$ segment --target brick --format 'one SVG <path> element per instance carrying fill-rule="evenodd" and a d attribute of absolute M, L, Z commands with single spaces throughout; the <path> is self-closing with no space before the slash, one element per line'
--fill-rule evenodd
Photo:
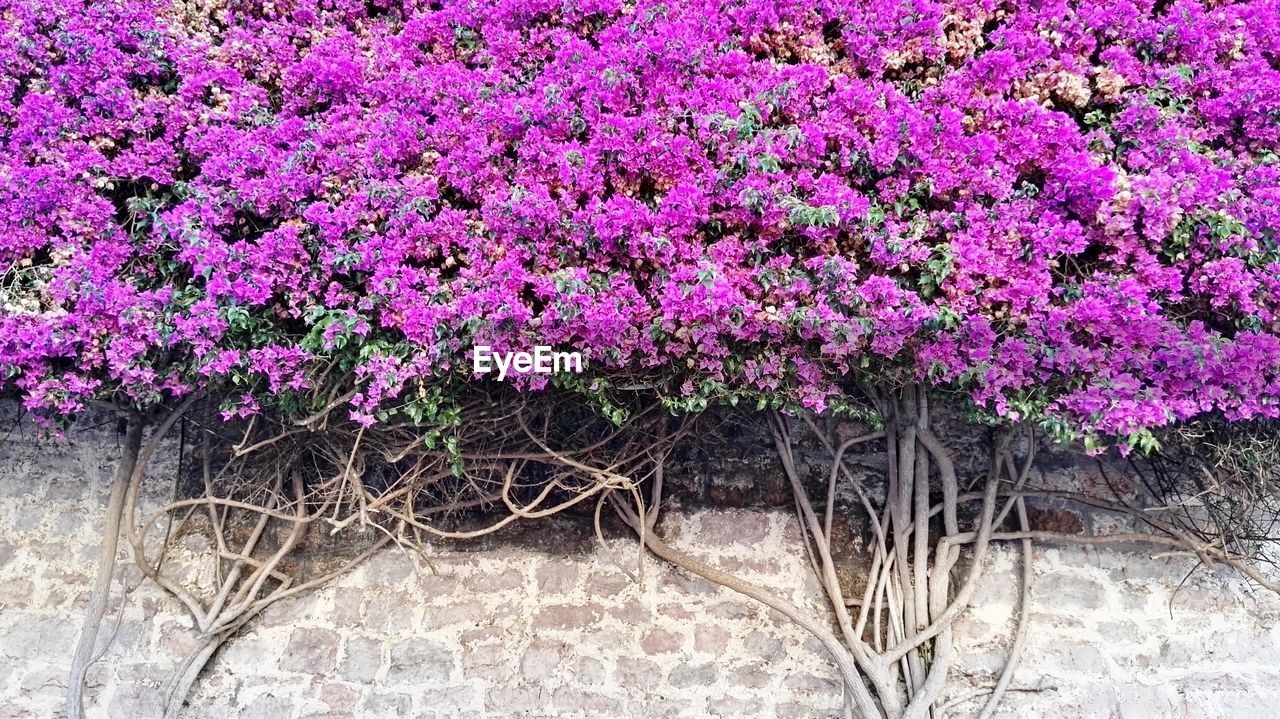
<path fill-rule="evenodd" d="M 338 667 L 338 676 L 347 681 L 359 683 L 370 682 L 374 680 L 381 668 L 382 660 L 382 641 L 367 637 L 358 636 L 348 638 L 343 648 L 343 654 L 341 662 Z"/>
<path fill-rule="evenodd" d="M 1117 643 L 1138 645 L 1144 642 L 1147 636 L 1147 631 L 1139 627 L 1135 622 L 1125 620 L 1117 621 L 1103 621 L 1096 623 L 1095 627 L 1099 636 L 1106 637 L 1109 643 Z"/>
<path fill-rule="evenodd" d="M 1021 589 L 1018 582 L 1010 581 L 1008 577 L 1003 577 L 991 568 L 987 568 L 971 599 L 971 606 L 980 607 L 996 606 L 1003 607 L 1014 607 L 1019 600 Z M 1033 603 L 1039 600 L 1033 590 Z M 1039 584 L 1041 579 L 1036 579 L 1035 583 Z"/>
<path fill-rule="evenodd" d="M 1186 715 L 1185 706 L 1177 691 L 1171 686 L 1150 687 L 1129 685 L 1115 688 L 1116 702 L 1121 717 L 1161 717 L 1176 716 L 1180 714 Z"/>
<path fill-rule="evenodd" d="M 1046 608 L 1052 611 L 1072 614 L 1084 610 L 1093 610 L 1102 607 L 1106 596 L 1106 589 L 1098 582 L 1088 579 L 1062 574 L 1052 574 L 1037 578 L 1032 587 L 1032 602 L 1038 608 Z"/>
<path fill-rule="evenodd" d="M 285 635 L 276 634 L 269 640 L 264 640 L 260 633 L 254 632 L 241 637 L 233 638 L 224 645 L 217 655 L 218 664 L 237 676 L 246 677 L 257 674 L 255 668 L 261 666 L 273 666 L 278 662 L 287 640 Z M 194 634 L 191 630 L 187 629 L 188 636 Z"/>
<path fill-rule="evenodd" d="M 578 685 L 591 686 L 596 686 L 604 684 L 606 680 L 606 669 L 604 664 L 595 658 L 583 657 L 576 662 L 572 669 L 567 675 L 567 679 Z"/>
<path fill-rule="evenodd" d="M 968 614 L 962 614 L 953 625 L 953 629 L 955 641 L 962 644 L 972 644 L 992 639 L 996 636 L 997 628 L 987 621 Z"/>
<path fill-rule="evenodd" d="M 827 656 L 825 647 L 817 638 L 806 634 L 799 646 L 801 651 L 810 655 L 825 657 Z"/>
<path fill-rule="evenodd" d="M 747 620 L 758 616 L 760 612 L 755 606 L 737 601 L 728 601 L 718 603 L 709 608 L 708 613 L 718 619 L 732 621 Z"/>
<path fill-rule="evenodd" d="M 1102 678 L 1111 676 L 1111 668 L 1098 647 L 1085 641 L 1060 639 L 1044 650 L 1039 660 L 1047 666 L 1058 667 L 1061 674 Z"/>
<path fill-rule="evenodd" d="M 115 632 L 111 645 L 112 649 L 123 654 L 140 654 L 145 655 L 150 649 L 149 643 L 151 636 L 151 626 L 145 623 L 135 622 L 125 620 L 120 623 L 118 628 Z M 104 622 L 114 622 L 114 616 L 109 613 Z"/>
<path fill-rule="evenodd" d="M 0 476 L 0 497 L 9 498 L 36 497 L 43 493 L 43 483 L 32 478 L 40 475 L 23 472 L 22 474 L 9 474 Z"/>
<path fill-rule="evenodd" d="M 787 677 L 783 683 L 784 687 L 803 697 L 841 697 L 841 689 L 839 681 L 833 676 L 819 676 L 812 674 L 798 672 Z"/>
<path fill-rule="evenodd" d="M 357 706 L 360 696 L 360 690 L 355 686 L 346 684 L 329 682 L 322 686 L 319 697 L 320 701 L 324 703 L 328 711 L 334 714 L 350 714 Z"/>
<path fill-rule="evenodd" d="M 671 653 L 679 650 L 681 642 L 678 636 L 664 629 L 652 629 L 641 641 L 641 647 L 648 655 Z"/>
<path fill-rule="evenodd" d="M 85 480 L 81 478 L 61 478 L 50 482 L 46 487 L 45 498 L 50 501 L 72 503 L 84 500 L 88 493 L 88 487 Z"/>
<path fill-rule="evenodd" d="M 336 665 L 339 635 L 331 630 L 316 628 L 300 628 L 293 630 L 278 666 L 283 670 L 302 673 L 326 675 L 332 672 Z"/>
<path fill-rule="evenodd" d="M 816 717 L 826 717 L 827 713 L 821 713 L 815 712 L 813 708 L 809 706 L 795 702 L 786 702 L 777 706 L 775 710 L 775 716 L 779 719 L 813 719 Z"/>
<path fill-rule="evenodd" d="M 647 698 L 643 700 L 634 700 L 627 703 L 626 716 L 641 717 L 648 719 L 678 719 L 685 716 L 688 710 L 687 704 L 673 701 L 667 701 L 651 698 Z"/>
<path fill-rule="evenodd" d="M 544 562 L 535 572 L 535 578 L 539 592 L 551 594 L 563 594 L 571 591 L 577 586 L 578 570 L 578 563 L 565 560 L 554 559 Z"/>
<path fill-rule="evenodd" d="M 1211 661 L 1214 647 L 1195 637 L 1173 637 L 1162 642 L 1160 646 L 1160 658 L 1171 664 L 1181 666 L 1190 666 L 1200 663 Z"/>
<path fill-rule="evenodd" d="M 199 635 L 189 624 L 183 621 L 167 621 L 160 624 L 159 631 L 159 642 L 160 648 L 169 653 L 177 656 L 181 656 L 194 651 L 201 642 Z M 234 639 L 230 640 L 228 646 L 253 646 L 255 637 L 249 636 L 238 640 Z M 225 648 L 222 653 L 229 657 L 234 654 Z"/>
<path fill-rule="evenodd" d="M 662 683 L 662 668 L 647 659 L 629 659 L 613 666 L 613 677 L 617 679 L 618 686 L 631 695 L 635 695 L 636 692 L 651 692 Z"/>
<path fill-rule="evenodd" d="M 469 680 L 482 679 L 504 680 L 509 678 L 511 671 L 508 661 L 506 649 L 503 644 L 497 643 L 480 644 L 464 643 L 459 658 L 463 676 Z"/>
<path fill-rule="evenodd" d="M 43 507 L 38 507 L 28 506 L 19 510 L 12 515 L 11 526 L 16 533 L 33 533 L 38 531 L 44 522 L 45 516 L 45 511 Z"/>
<path fill-rule="evenodd" d="M 1211 613 L 1223 614 L 1239 610 L 1241 603 L 1241 598 L 1223 587 L 1216 587 L 1210 588 L 1194 586 L 1183 588 L 1173 596 L 1171 603 L 1175 615 L 1190 613 L 1198 614 Z"/>
<path fill-rule="evenodd" d="M 274 602 L 266 607 L 261 614 L 261 625 L 265 627 L 289 627 L 295 622 L 306 619 L 312 603 L 307 597 L 292 595 Z"/>
<path fill-rule="evenodd" d="M 416 583 L 416 589 L 426 598 L 441 598 L 454 595 L 463 584 L 455 571 L 448 570 L 444 571 L 428 567 L 427 571 L 420 572 Z"/>
<path fill-rule="evenodd" d="M 76 535 L 84 529 L 84 517 L 80 514 L 69 512 L 50 513 L 49 531 L 60 537 L 67 537 Z"/>
<path fill-rule="evenodd" d="M 82 574 L 71 572 L 54 570 L 45 572 L 43 576 L 43 582 L 50 583 L 75 588 L 88 587 L 90 583 L 90 578 Z"/>
<path fill-rule="evenodd" d="M 707 699 L 705 714 L 712 717 L 723 717 L 727 719 L 738 719 L 742 717 L 760 717 L 766 715 L 763 704 L 759 699 L 725 696 L 720 696 Z"/>
<path fill-rule="evenodd" d="M 454 669 L 454 660 L 453 653 L 444 647 L 420 639 L 410 639 L 397 642 L 391 645 L 387 677 L 387 682 L 438 684 L 448 682 Z"/>
<path fill-rule="evenodd" d="M 111 669 L 115 679 L 129 685 L 148 685 L 159 686 L 171 676 L 167 668 L 148 661 L 122 661 L 115 664 Z"/>
<path fill-rule="evenodd" d="M 11 579 L 0 582 L 0 606 L 10 610 L 29 606 L 34 592 L 34 584 L 26 579 Z M 4 651 L 0 649 L 0 655 Z"/>
<path fill-rule="evenodd" d="M 25 661 L 36 659 L 61 663 L 71 649 L 78 630 L 74 623 L 59 617 L 35 617 L 26 619 L 0 631 L 0 656 L 20 657 Z"/>
<path fill-rule="evenodd" d="M 1141 587 L 1148 583 L 1166 581 L 1173 576 L 1183 577 L 1197 564 L 1197 560 L 1170 557 L 1162 558 L 1154 558 L 1138 554 L 1116 552 L 1114 561 L 1106 562 L 1105 568 L 1110 579 L 1116 583 L 1130 581 L 1134 583 L 1134 589 Z M 1097 560 L 1101 563 L 1105 560 Z"/>
<path fill-rule="evenodd" d="M 699 540 L 711 546 L 723 546 L 735 544 L 754 546 L 765 540 L 771 528 L 771 514 L 766 512 L 742 511 L 732 512 L 709 512 L 702 515 L 699 528 Z"/>
<path fill-rule="evenodd" d="M 114 717 L 159 717 L 163 715 L 164 705 L 161 694 L 158 689 L 137 685 L 126 685 L 113 691 L 107 703 L 107 716 Z"/>
<path fill-rule="evenodd" d="M 416 614 L 421 610 L 418 603 L 411 601 L 410 597 L 404 593 L 381 590 L 374 593 L 367 603 L 364 614 L 363 626 L 370 631 L 380 631 L 395 634 L 402 633 L 408 627 L 413 626 Z"/>
<path fill-rule="evenodd" d="M 597 693 L 586 692 L 570 687 L 560 687 L 553 692 L 551 706 L 559 712 L 576 714 L 580 713 L 590 717 L 603 717 L 620 716 L 622 712 L 622 702 L 615 698 Z"/>
<path fill-rule="evenodd" d="M 535 680 L 545 680 L 560 673 L 560 665 L 568 649 L 564 643 L 547 640 L 535 639 L 526 650 L 521 659 L 520 667 L 521 675 L 524 679 Z"/>
<path fill-rule="evenodd" d="M 718 561 L 718 565 L 722 570 L 732 573 L 777 576 L 783 572 L 783 564 L 775 560 L 749 556 L 727 556 Z"/>
<path fill-rule="evenodd" d="M 407 716 L 412 706 L 412 699 L 410 695 L 402 693 L 377 692 L 369 694 L 361 701 L 359 715 L 375 717 L 400 717 Z"/>
<path fill-rule="evenodd" d="M 667 680 L 668 684 L 677 688 L 703 687 L 712 685 L 718 677 L 718 671 L 716 665 L 711 662 L 696 664 L 683 662 L 672 668 Z"/>
<path fill-rule="evenodd" d="M 536 611 L 533 623 L 534 629 L 583 629 L 593 625 L 601 615 L 601 608 L 597 605 L 581 605 L 562 604 L 542 607 Z"/>
<path fill-rule="evenodd" d="M 362 589 L 354 587 L 338 587 L 334 592 L 332 618 L 333 623 L 339 627 L 353 627 L 362 623 L 363 615 L 362 607 L 364 598 L 364 593 Z"/>
<path fill-rule="evenodd" d="M 773 676 L 769 670 L 769 666 L 762 662 L 756 661 L 735 669 L 730 674 L 730 685 L 756 689 L 762 688 L 771 683 Z"/>
<path fill-rule="evenodd" d="M 469 576 L 463 581 L 463 585 L 472 592 L 481 593 L 504 591 L 522 588 L 525 584 L 525 579 L 522 573 L 514 569 L 495 574 L 484 572 L 478 572 Z"/>
<path fill-rule="evenodd" d="M 443 716 L 456 717 L 460 715 L 459 708 L 469 706 L 478 706 L 483 703 L 480 700 L 480 692 L 476 686 L 450 686 L 424 689 L 415 692 L 420 707 L 434 708 Z"/>
<path fill-rule="evenodd" d="M 606 612 L 607 616 L 614 618 L 629 626 L 636 626 L 647 623 L 653 620 L 653 612 L 650 607 L 638 599 L 623 599 L 620 604 L 609 607 Z M 663 613 L 665 614 L 665 607 Z"/>
<path fill-rule="evenodd" d="M 504 628 L 490 624 L 482 624 L 473 628 L 467 629 L 460 634 L 460 641 L 464 646 L 468 646 L 495 641 L 505 641 L 508 637 L 508 633 Z"/>
<path fill-rule="evenodd" d="M 451 604 L 441 607 L 427 607 L 420 626 L 428 631 L 460 625 L 473 627 L 491 619 L 493 615 L 492 611 L 482 603 L 474 601 L 458 604 Z"/>
<path fill-rule="evenodd" d="M 370 585 L 376 588 L 382 588 L 394 585 L 404 585 L 414 573 L 414 561 L 403 551 L 392 549 L 388 549 L 379 552 L 368 559 L 364 565 L 364 575 Z"/>
<path fill-rule="evenodd" d="M 694 622 L 699 617 L 693 612 L 692 612 L 682 604 L 670 603 L 664 603 L 659 608 L 659 612 L 662 617 L 668 620 L 673 620 L 677 622 Z"/>
<path fill-rule="evenodd" d="M 1080 513 L 1072 510 L 1049 508 L 1039 508 L 1032 506 L 1026 509 L 1031 530 L 1046 531 L 1064 534 L 1081 534 L 1084 530 L 1084 521 Z"/>
<path fill-rule="evenodd" d="M 662 679 L 662 669 L 655 663 L 646 659 L 630 659 L 619 663 L 614 666 L 614 674 L 619 686 L 631 692 L 643 691 L 650 692 L 658 686 Z"/>
<path fill-rule="evenodd" d="M 60 696 L 65 693 L 67 685 L 67 673 L 59 669 L 35 669 L 24 676 L 20 686 L 24 694 L 30 695 L 40 693 Z"/>
<path fill-rule="evenodd" d="M 103 662 L 98 662 L 87 668 L 85 684 L 87 694 L 94 696 L 101 694 L 102 690 L 112 678 L 112 667 L 104 666 Z M 0 666 L 0 686 L 4 686 L 7 680 L 7 672 L 12 672 L 12 669 L 7 670 Z"/>
<path fill-rule="evenodd" d="M 611 571 L 599 571 L 593 572 L 587 581 L 585 587 L 587 596 L 594 599 L 615 597 L 626 591 L 631 584 L 631 580 L 624 574 L 615 569 Z"/>
<path fill-rule="evenodd" d="M 238 719 L 278 719 L 289 716 L 293 707 L 293 702 L 283 697 L 271 694 L 267 694 L 257 698 L 239 712 Z"/>
<path fill-rule="evenodd" d="M 748 634 L 744 641 L 744 648 L 750 656 L 768 661 L 776 660 L 785 657 L 786 652 L 783 641 L 772 633 L 756 630 Z"/>
<path fill-rule="evenodd" d="M 485 710 L 491 713 L 498 713 L 502 716 L 548 716 L 553 714 L 547 711 L 551 697 L 544 687 L 508 686 L 493 687 L 484 697 Z"/>

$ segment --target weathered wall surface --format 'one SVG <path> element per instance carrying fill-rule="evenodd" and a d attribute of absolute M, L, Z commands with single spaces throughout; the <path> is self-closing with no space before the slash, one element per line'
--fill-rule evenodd
<path fill-rule="evenodd" d="M 540 524 L 510 541 L 440 547 L 431 564 L 391 549 L 333 585 L 274 607 L 217 656 L 192 697 L 189 717 L 734 717 L 818 717 L 831 715 L 840 706 L 834 672 L 811 638 L 753 602 L 649 559 L 641 582 L 630 581 L 579 523 Z M 1280 600 L 1227 574 L 1201 570 L 1185 581 L 1191 561 L 1113 549 L 1039 547 L 1027 648 L 1001 717 L 1272 717 L 1280 701 Z M 74 435 L 72 443 L 39 441 L 25 428 L 0 441 L 0 717 L 59 717 L 71 652 L 90 588 L 111 471 L 118 453 L 113 434 L 103 428 Z M 179 605 L 129 571 L 123 582 L 136 587 L 123 604 L 113 644 L 89 675 L 92 717 L 157 717 L 159 685 L 194 640 Z M 778 591 L 816 614 L 823 610 L 791 512 L 699 509 L 668 514 L 662 530 L 675 545 Z M 1019 590 L 1016 550 L 999 551 L 970 612 L 958 627 L 959 663 L 949 690 L 957 716 L 973 716 L 1006 651 Z M 165 495 L 172 468 L 161 465 L 153 482 L 153 503 Z M 634 565 L 634 541 L 612 544 L 618 562 Z M 104 630 L 110 633 L 117 615 L 113 607 Z"/>

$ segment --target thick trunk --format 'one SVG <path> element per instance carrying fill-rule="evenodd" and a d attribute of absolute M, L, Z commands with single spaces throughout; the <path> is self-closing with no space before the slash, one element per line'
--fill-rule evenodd
<path fill-rule="evenodd" d="M 99 631 L 106 609 L 115 568 L 121 522 L 128 484 L 134 472 L 140 452 L 144 423 L 140 418 L 133 418 L 128 422 L 121 459 L 114 477 L 105 514 L 106 519 L 94 586 L 88 605 L 83 625 L 74 651 L 68 683 L 67 710 L 69 719 L 82 719 L 84 715 L 84 686 L 88 669 L 95 660 Z"/>

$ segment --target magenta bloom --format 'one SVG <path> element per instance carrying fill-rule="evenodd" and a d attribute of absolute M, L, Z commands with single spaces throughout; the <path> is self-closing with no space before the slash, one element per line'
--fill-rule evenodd
<path fill-rule="evenodd" d="M 1052 423 L 1061 430 L 1121 436 L 1214 410 L 1239 418 L 1280 412 L 1280 2 L 805 0 L 509 0 L 494 3 L 295 0 L 179 4 L 150 0 L 81 4 L 18 0 L 0 6 L 0 381 L 45 417 L 69 417 L 95 397 L 144 404 L 204 386 L 224 394 L 229 417 L 315 390 L 319 376 L 351 383 L 354 416 L 366 425 L 430 388 L 466 389 L 473 344 L 504 350 L 543 345 L 583 351 L 591 378 L 643 378 L 675 402 L 770 396 L 819 409 L 860 382 L 921 381 L 964 394 L 991 413 Z M 517 383 L 537 392 L 546 378 Z"/>

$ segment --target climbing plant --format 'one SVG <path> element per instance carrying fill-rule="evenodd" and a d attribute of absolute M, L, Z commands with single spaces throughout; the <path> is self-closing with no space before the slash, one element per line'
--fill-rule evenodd
<path fill-rule="evenodd" d="M 831 501 L 812 507 L 787 456 L 794 424 L 815 413 L 860 416 L 892 458 L 887 495 L 866 500 L 879 521 L 870 600 L 897 601 L 892 627 L 836 612 L 842 635 L 823 638 L 838 658 L 853 712 L 917 717 L 930 709 L 946 667 L 946 625 L 966 604 L 970 585 L 947 584 L 962 545 L 978 567 L 1026 476 L 1001 438 L 977 495 L 965 494 L 929 418 L 930 401 L 949 396 L 1006 436 L 1012 427 L 1098 450 L 1156 451 L 1161 428 L 1209 415 L 1227 422 L 1277 416 L 1280 396 L 1280 3 L 1211 1 L 509 0 L 491 3 L 372 0 L 124 0 L 85 4 L 1 0 L 0 13 L 0 386 L 55 432 L 96 403 L 166 429 L 206 403 L 241 439 L 218 444 L 230 470 L 209 470 L 203 501 L 215 529 L 235 510 L 268 527 L 377 525 L 401 542 L 440 530 L 422 519 L 435 508 L 497 505 L 528 519 L 589 498 L 620 515 L 662 556 L 651 518 L 664 450 L 713 405 L 768 413 L 812 543 L 830 545 Z M 252 541 L 237 551 L 221 547 L 227 591 L 211 605 L 186 597 L 198 629 L 216 640 L 293 583 Z M 502 353 L 542 346 L 584 354 L 584 372 L 519 373 L 502 383 L 474 371 L 469 352 L 480 344 Z M 148 523 L 132 514 L 146 462 L 123 464 L 112 506 L 145 573 L 181 597 L 147 551 Z M 980 505 L 973 530 L 960 527 L 964 502 Z M 817 565 L 833 601 L 842 599 L 824 559 Z M 244 464 L 256 449 L 293 461 Z M 832 482 L 848 482 L 834 446 Z M 140 434 L 125 444 L 148 457 Z"/>

